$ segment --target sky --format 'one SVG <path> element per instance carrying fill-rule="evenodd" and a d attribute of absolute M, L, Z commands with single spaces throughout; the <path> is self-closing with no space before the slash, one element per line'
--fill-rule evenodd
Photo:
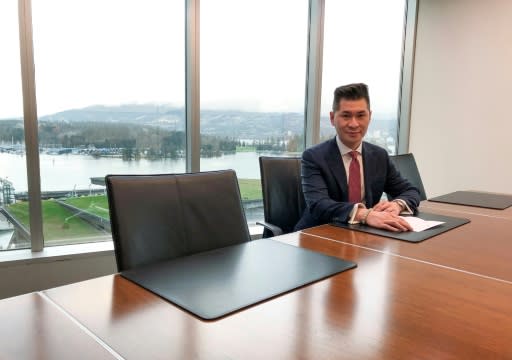
<path fill-rule="evenodd" d="M 37 103 L 39 116 L 97 104 L 113 105 L 125 103 L 169 103 L 179 106 L 184 104 L 184 0 L 84 0 L 80 1 L 58 0 L 32 0 Z M 202 108 L 235 109 L 254 111 L 303 111 L 307 48 L 307 0 L 201 0 L 200 33 L 201 104 Z M 328 112 L 334 87 L 351 82 L 366 82 L 369 86 L 374 111 L 396 112 L 404 9 L 404 0 L 387 1 L 375 0 L 326 0 L 322 113 Z M 17 6 L 16 0 L 1 0 L 0 8 L 0 118 L 22 115 Z"/>

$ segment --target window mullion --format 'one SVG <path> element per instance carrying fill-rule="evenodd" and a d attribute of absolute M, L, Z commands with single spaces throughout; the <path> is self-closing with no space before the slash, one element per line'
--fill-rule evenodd
<path fill-rule="evenodd" d="M 34 56 L 33 49 L 32 27 L 31 4 L 30 0 L 19 0 L 20 53 L 22 84 L 23 103 L 27 173 L 27 181 L 28 189 L 31 248 L 33 252 L 42 251 L 44 246 L 43 231 L 41 193 L 39 155 L 37 112 L 35 85 Z"/>
<path fill-rule="evenodd" d="M 196 172 L 200 170 L 200 77 L 199 36 L 200 20 L 199 16 L 200 10 L 200 0 L 187 0 L 186 3 L 186 58 L 185 62 L 186 72 L 185 86 L 186 90 L 186 98 L 185 102 L 186 114 L 186 144 L 187 148 L 186 155 L 186 172 Z"/>
<path fill-rule="evenodd" d="M 308 51 L 306 84 L 305 135 L 305 148 L 318 143 L 320 138 L 319 132 L 320 124 L 321 100 L 322 78 L 323 45 L 324 25 L 324 16 L 325 4 L 324 0 L 310 0 L 308 42 Z"/>
<path fill-rule="evenodd" d="M 402 65 L 400 93 L 399 114 L 399 120 L 398 141 L 397 153 L 401 154 L 409 152 L 409 141 L 410 119 L 412 95 L 413 69 L 415 45 L 417 16 L 417 0 L 407 0 L 406 7 L 404 33 Z"/>

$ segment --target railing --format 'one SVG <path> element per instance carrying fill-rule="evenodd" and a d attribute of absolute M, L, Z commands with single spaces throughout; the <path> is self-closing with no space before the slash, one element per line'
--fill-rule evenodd
<path fill-rule="evenodd" d="M 30 233 L 28 229 L 14 217 L 10 213 L 10 212 L 3 207 L 0 207 L 0 213 L 5 216 L 6 219 L 13 225 L 15 233 L 12 238 L 18 243 L 30 243 Z M 11 248 L 12 244 L 9 244 L 9 248 Z"/>
<path fill-rule="evenodd" d="M 106 232 L 111 232 L 110 220 L 89 212 L 86 210 L 78 208 L 65 202 L 60 200 L 56 200 L 57 203 L 65 208 L 73 214 L 68 218 L 64 220 L 66 221 L 72 217 L 76 216 L 80 217 L 80 218 L 93 226 L 98 229 L 108 231 Z"/>

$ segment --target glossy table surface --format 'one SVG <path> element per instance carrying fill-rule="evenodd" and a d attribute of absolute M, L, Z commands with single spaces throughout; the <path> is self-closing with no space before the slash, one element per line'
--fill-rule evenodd
<path fill-rule="evenodd" d="M 419 243 L 410 243 L 326 225 L 275 238 L 280 241 L 356 262 L 357 267 L 274 298 L 214 321 L 203 321 L 118 275 L 107 276 L 0 301 L 0 358 L 31 359 L 89 358 L 162 359 L 512 359 L 512 268 L 510 264 L 512 243 L 508 228 L 512 223 L 506 217 L 477 212 L 464 215 L 471 219 L 470 223 Z M 421 205 L 427 211 L 462 217 L 461 209 L 426 202 Z"/>
<path fill-rule="evenodd" d="M 284 242 L 357 262 L 358 267 L 267 301 L 216 321 L 202 321 L 117 275 L 104 277 L 45 291 L 46 295 L 113 348 L 121 356 L 128 359 L 166 359 L 170 358 L 239 359 L 466 359 L 512 358 L 512 284 L 373 250 L 301 233 L 294 233 L 277 238 Z"/>
<path fill-rule="evenodd" d="M 468 214 L 467 216 L 475 215 L 491 217 L 512 220 L 512 206 L 502 210 L 496 209 L 484 208 L 472 206 L 460 205 L 443 203 L 427 201 L 423 201 L 420 206 L 422 208 L 426 211 L 430 211 L 434 212 L 440 210 L 450 211 L 451 212 L 460 214 L 459 217 L 464 217 L 464 214 Z"/>
<path fill-rule="evenodd" d="M 324 225 L 303 231 L 312 235 L 337 241 L 352 245 L 423 261 L 467 272 L 508 282 L 512 282 L 512 222 L 503 215 L 497 216 L 488 214 L 501 210 L 486 211 L 491 209 L 472 208 L 473 212 L 461 211 L 459 206 L 437 203 L 423 202 L 420 206 L 420 211 L 470 219 L 469 223 L 438 235 L 419 243 L 412 243 L 370 234 L 344 229 L 329 225 Z"/>
<path fill-rule="evenodd" d="M 59 308 L 43 295 L 38 293 L 32 293 L 11 298 L 0 301 L 0 359 L 14 359 L 18 360 L 27 359 L 114 359 L 116 358 L 91 336 L 89 335 Z"/>

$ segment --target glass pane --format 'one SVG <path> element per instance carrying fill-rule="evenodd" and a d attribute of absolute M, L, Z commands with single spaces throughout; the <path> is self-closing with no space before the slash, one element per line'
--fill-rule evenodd
<path fill-rule="evenodd" d="M 398 111 L 405 8 L 405 0 L 392 1 L 370 0 L 351 1 L 347 0 L 325 0 L 325 20 L 322 89 L 321 120 L 321 140 L 333 137 L 336 133 L 329 120 L 329 113 L 332 109 L 333 93 L 335 88 L 348 83 L 363 82 L 369 86 L 372 118 L 365 140 L 386 148 L 390 154 L 396 153 L 398 126 Z"/>
<path fill-rule="evenodd" d="M 0 70 L 0 202 L 0 251 L 9 249 L 30 248 L 28 203 L 26 199 L 27 185 L 26 157 L 25 152 L 23 113 L 21 82 L 18 13 L 18 2 L 13 0 L 0 1 L 0 46 L 2 50 Z"/>
<path fill-rule="evenodd" d="M 233 0 L 202 0 L 201 8 L 201 170 L 235 169 L 238 177 L 245 209 L 249 224 L 263 218 L 258 157 L 262 155 L 290 156 L 300 155 L 303 149 L 304 129 L 304 111 L 308 16 L 308 1 L 286 0 L 243 1 Z"/>
<path fill-rule="evenodd" d="M 104 176 L 108 174 L 140 174 L 185 172 L 184 81 L 184 2 L 180 0 L 147 0 L 141 1 L 105 0 L 33 0 L 33 18 L 40 152 L 41 180 L 45 245 L 66 244 L 110 239 L 108 205 L 105 195 Z"/>

